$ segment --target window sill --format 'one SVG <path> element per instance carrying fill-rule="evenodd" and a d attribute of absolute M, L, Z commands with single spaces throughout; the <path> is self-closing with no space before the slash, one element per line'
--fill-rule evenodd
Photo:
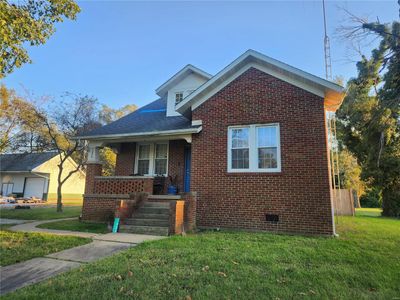
<path fill-rule="evenodd" d="M 251 171 L 247 172 L 231 171 L 226 171 L 224 175 L 237 177 L 240 176 L 263 176 L 267 177 L 272 176 L 281 176 L 285 174 L 281 171 L 263 172 L 259 172 Z"/>

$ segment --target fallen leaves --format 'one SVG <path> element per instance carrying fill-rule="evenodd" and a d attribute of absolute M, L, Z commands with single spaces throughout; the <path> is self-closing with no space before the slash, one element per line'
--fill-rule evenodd
<path fill-rule="evenodd" d="M 203 272 L 207 272 L 209 270 L 209 266 L 204 266 L 202 269 Z"/>
<path fill-rule="evenodd" d="M 220 270 L 217 274 L 222 277 L 227 277 L 227 274 L 223 272 L 220 272 Z"/>
<path fill-rule="evenodd" d="M 120 281 L 121 280 L 123 279 L 121 275 L 117 274 L 119 275 L 115 275 L 115 279 Z"/>

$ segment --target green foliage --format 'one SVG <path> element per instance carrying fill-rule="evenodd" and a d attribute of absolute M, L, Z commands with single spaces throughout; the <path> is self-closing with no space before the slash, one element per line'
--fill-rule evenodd
<path fill-rule="evenodd" d="M 365 189 L 365 183 L 361 179 L 361 174 L 362 170 L 358 163 L 356 158 L 346 149 L 342 149 L 339 154 L 339 162 L 341 174 L 340 175 L 342 188 L 348 189 L 352 189 L 356 191 L 359 198 L 364 193 Z"/>
<path fill-rule="evenodd" d="M 113 176 L 115 173 L 116 158 L 116 154 L 112 149 L 108 147 L 103 147 L 99 152 L 100 157 L 100 161 L 103 163 L 102 174 L 104 176 Z"/>
<path fill-rule="evenodd" d="M 400 22 L 394 22 L 391 24 L 365 23 L 362 28 L 377 35 L 381 40 L 378 48 L 373 50 L 370 58 L 363 56 L 361 61 L 357 63 L 358 76 L 348 81 L 348 92 L 343 104 L 337 114 L 339 120 L 338 125 L 339 132 L 338 136 L 343 147 L 347 148 L 357 159 L 362 169 L 361 178 L 372 187 L 382 192 L 382 199 L 383 214 L 387 216 L 400 216 L 400 75 Z"/>
<path fill-rule="evenodd" d="M 382 191 L 376 188 L 371 188 L 373 189 L 369 189 L 365 194 L 360 197 L 360 201 L 361 207 L 372 208 L 378 208 L 382 207 Z"/>
<path fill-rule="evenodd" d="M 72 0 L 37 0 L 15 1 L 12 4 L 5 0 L 0 0 L 0 78 L 11 72 L 16 68 L 20 67 L 25 63 L 31 62 L 25 46 L 28 44 L 32 46 L 37 46 L 45 43 L 50 36 L 55 32 L 55 23 L 63 22 L 65 18 L 73 20 L 80 11 L 79 6 Z"/>
<path fill-rule="evenodd" d="M 35 114 L 35 103 L 26 100 L 16 94 L 14 90 L 8 89 L 3 85 L 0 85 L 0 153 L 8 151 L 12 152 L 16 150 L 28 152 L 41 151 L 49 146 L 49 138 L 44 134 L 45 128 L 39 124 L 39 120 Z"/>

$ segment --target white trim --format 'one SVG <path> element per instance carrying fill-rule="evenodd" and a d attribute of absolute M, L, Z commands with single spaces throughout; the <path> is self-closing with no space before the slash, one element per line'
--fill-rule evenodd
<path fill-rule="evenodd" d="M 188 64 L 169 79 L 159 87 L 156 89 L 156 93 L 160 96 L 162 96 L 164 92 L 168 91 L 168 86 L 173 83 L 181 77 L 186 75 L 184 73 L 191 72 L 195 73 L 207 79 L 211 79 L 212 75 L 190 64 Z"/>
<path fill-rule="evenodd" d="M 229 126 L 227 131 L 228 135 L 227 156 L 227 172 L 230 173 L 277 173 L 281 172 L 281 154 L 280 131 L 280 127 L 279 123 L 269 123 L 267 124 L 261 124 L 241 125 Z M 275 127 L 277 131 L 277 168 L 262 169 L 258 168 L 258 156 L 257 135 L 257 131 L 256 133 L 258 127 Z M 232 143 L 231 130 L 237 128 L 249 128 L 249 169 L 232 169 L 232 150 Z"/>
<path fill-rule="evenodd" d="M 277 73 L 284 80 L 290 79 L 290 83 L 298 85 L 312 93 L 316 93 L 320 96 L 324 97 L 327 92 L 339 94 L 344 98 L 344 88 L 336 84 L 306 72 L 269 57 L 253 50 L 248 50 L 192 93 L 176 106 L 176 110 L 181 113 L 190 108 L 195 109 L 197 101 L 203 102 L 209 98 L 211 93 L 206 90 L 213 89 L 214 93 L 219 90 L 252 66 L 257 68 L 261 67 L 262 71 L 266 72 L 277 77 Z M 225 78 L 226 77 L 231 78 L 230 81 Z"/>
<path fill-rule="evenodd" d="M 174 91 L 175 97 L 175 106 L 177 103 L 177 96 L 178 94 L 181 95 L 181 98 L 179 102 L 178 103 L 182 102 L 184 98 L 184 91 L 176 91 L 175 93 Z"/>
<path fill-rule="evenodd" d="M 202 124 L 202 120 L 192 120 L 192 126 L 201 126 Z"/>
<path fill-rule="evenodd" d="M 101 135 L 85 136 L 81 136 L 75 137 L 72 139 L 81 140 L 85 140 L 112 139 L 124 137 L 132 137 L 153 136 L 168 136 L 180 134 L 191 133 L 198 133 L 202 130 L 201 126 L 196 128 L 181 129 L 175 130 L 158 131 L 148 132 L 135 133 L 117 134 Z"/>
<path fill-rule="evenodd" d="M 135 159 L 134 174 L 137 174 L 138 172 L 139 150 L 139 146 L 144 145 L 148 145 L 150 146 L 149 155 L 149 171 L 151 171 L 147 174 L 143 174 L 142 177 L 154 176 L 161 175 L 168 176 L 169 156 L 169 141 L 156 141 L 154 142 L 140 142 L 136 143 Z M 164 174 L 156 174 L 154 173 L 155 169 L 155 145 L 157 144 L 163 144 L 167 145 L 167 156 L 166 173 Z"/>

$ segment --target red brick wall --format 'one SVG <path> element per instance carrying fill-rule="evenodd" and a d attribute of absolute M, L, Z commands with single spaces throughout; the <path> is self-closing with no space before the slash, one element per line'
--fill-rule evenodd
<path fill-rule="evenodd" d="M 310 234 L 333 234 L 327 149 L 326 140 L 325 115 L 322 98 L 271 76 L 256 69 L 252 68 L 240 76 L 199 107 L 193 113 L 193 120 L 203 120 L 202 133 L 193 136 L 192 149 L 192 161 L 191 190 L 197 191 L 197 227 L 208 227 L 244 228 L 249 229 Z M 282 171 L 278 173 L 227 173 L 227 130 L 229 125 L 259 124 L 258 123 L 280 123 L 281 141 Z M 265 221 L 265 213 L 278 214 L 280 221 L 276 224 Z"/>
<path fill-rule="evenodd" d="M 196 192 L 191 192 L 187 193 L 182 193 L 180 194 L 182 198 L 184 201 L 184 222 L 185 230 L 187 231 L 191 231 L 195 229 L 196 227 Z"/>
<path fill-rule="evenodd" d="M 102 178 L 94 178 L 94 185 L 93 194 L 129 194 L 137 192 L 141 192 L 152 193 L 153 191 L 153 178 L 138 178 L 134 177 L 130 178 L 100 177 Z"/>
<path fill-rule="evenodd" d="M 97 176 L 101 176 L 102 172 L 102 165 L 100 164 L 90 163 L 86 165 L 86 169 L 85 186 L 85 194 L 92 193 L 93 193 L 94 189 L 94 177 Z"/>
<path fill-rule="evenodd" d="M 168 174 L 173 176 L 177 175 L 178 176 L 177 181 L 178 179 L 178 191 L 182 192 L 183 190 L 184 174 L 184 155 L 185 145 L 189 145 L 183 140 L 171 140 L 169 143 L 169 153 L 168 170 Z M 169 182 L 168 178 L 166 183 L 168 186 Z"/>
<path fill-rule="evenodd" d="M 128 176 L 134 174 L 134 166 L 135 158 L 136 144 L 134 143 L 122 143 L 116 158 L 115 176 Z"/>
<path fill-rule="evenodd" d="M 129 195 L 84 195 L 83 205 L 82 210 L 82 219 L 86 221 L 90 221 L 107 222 L 114 216 L 117 206 L 119 206 L 119 202 L 124 199 L 124 200 L 129 199 Z"/>

